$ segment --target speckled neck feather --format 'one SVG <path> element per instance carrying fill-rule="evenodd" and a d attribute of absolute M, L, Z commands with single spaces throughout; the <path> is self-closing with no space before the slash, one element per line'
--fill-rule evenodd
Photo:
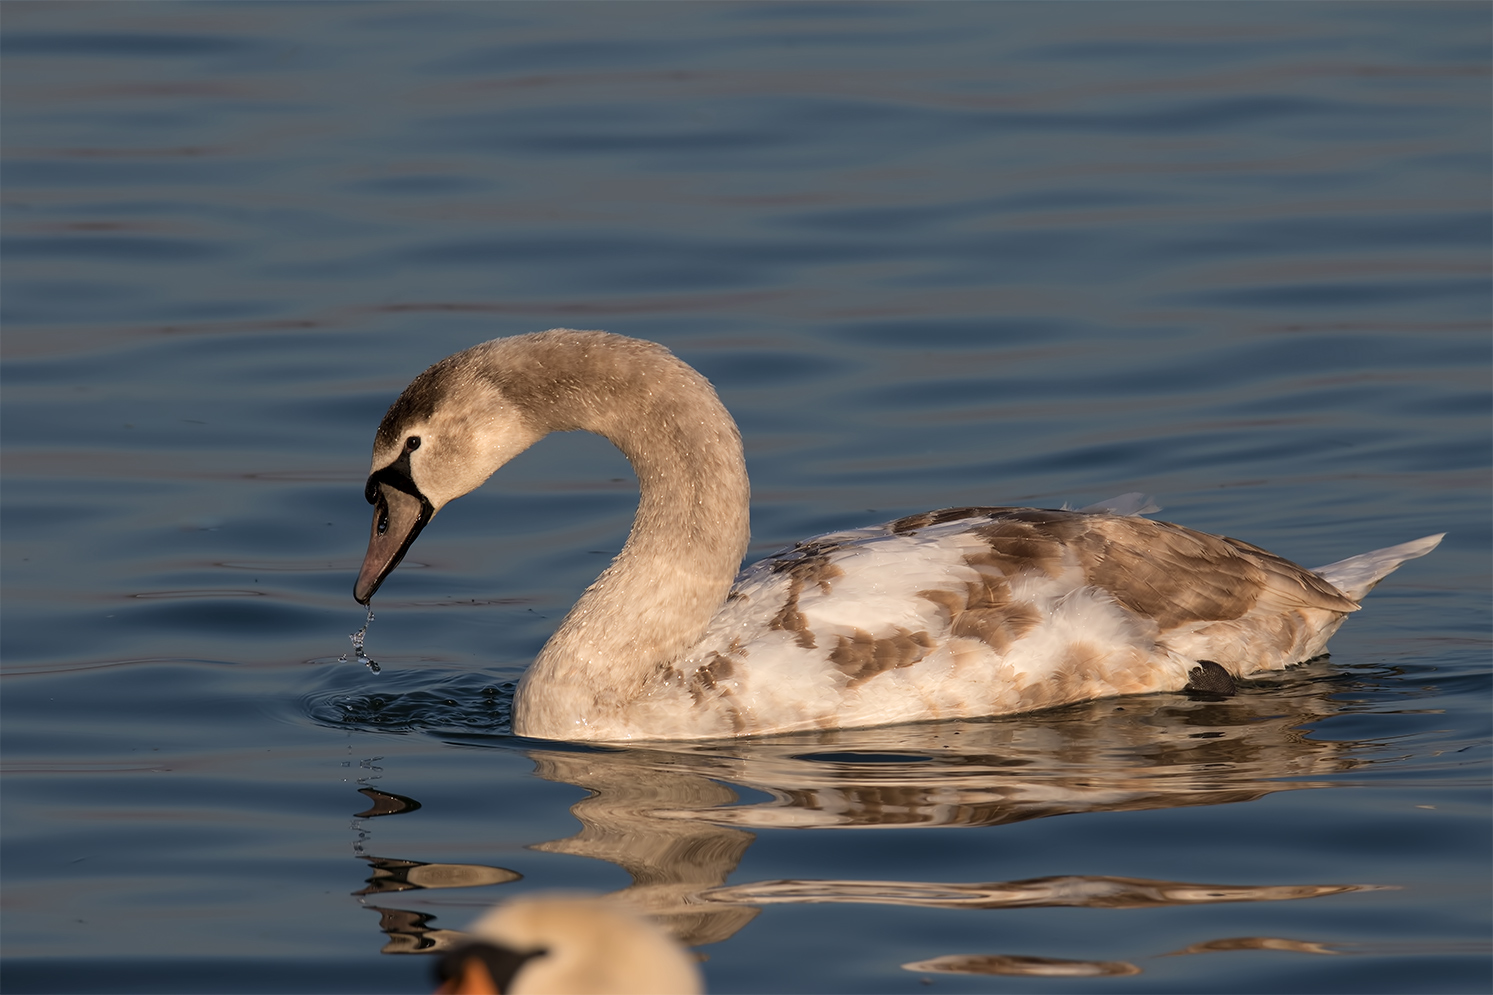
<path fill-rule="evenodd" d="M 738 428 L 706 379 L 663 348 L 652 343 L 598 332 L 556 331 L 493 341 L 462 354 L 475 374 L 497 388 L 495 395 L 514 405 L 539 436 L 552 431 L 587 430 L 609 439 L 629 460 L 639 480 L 640 502 L 632 530 L 620 554 L 579 599 L 523 678 L 514 705 L 514 728 L 519 734 L 563 738 L 584 735 L 585 716 L 619 712 L 640 694 L 646 681 L 697 643 L 731 586 L 749 541 L 749 486 Z"/>

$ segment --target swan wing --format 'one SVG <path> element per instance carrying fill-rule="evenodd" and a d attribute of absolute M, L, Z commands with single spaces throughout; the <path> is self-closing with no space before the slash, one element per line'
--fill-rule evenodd
<path fill-rule="evenodd" d="M 915 515 L 875 527 L 819 536 L 780 551 L 744 570 L 698 647 L 674 674 L 700 707 L 719 709 L 730 723 L 724 734 L 884 723 L 1025 711 L 1093 697 L 1183 688 L 1197 660 L 1214 660 L 1236 674 L 1279 668 L 1316 654 L 1344 615 L 1358 605 L 1318 575 L 1247 543 L 1125 513 L 1007 508 L 957 508 Z"/>

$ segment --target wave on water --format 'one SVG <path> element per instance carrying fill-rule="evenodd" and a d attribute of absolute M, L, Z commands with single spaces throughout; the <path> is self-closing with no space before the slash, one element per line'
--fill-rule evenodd
<path fill-rule="evenodd" d="M 443 673 L 429 669 L 401 668 L 378 675 L 376 688 L 348 686 L 347 675 L 353 672 L 339 667 L 323 683 L 322 687 L 301 696 L 302 711 L 317 723 L 329 727 L 374 732 L 481 735 L 507 737 L 510 733 L 511 707 L 517 682 L 495 681 L 488 675 L 468 673 Z"/>

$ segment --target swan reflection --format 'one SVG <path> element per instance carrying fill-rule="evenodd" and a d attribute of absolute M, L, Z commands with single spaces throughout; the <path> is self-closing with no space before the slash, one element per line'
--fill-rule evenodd
<path fill-rule="evenodd" d="M 904 970 L 919 973 L 934 973 L 1047 977 L 1092 977 L 1142 974 L 1142 968 L 1128 962 L 1072 960 L 1018 955 L 990 954 L 947 955 L 901 965 Z M 1319 955 L 1336 955 L 1342 952 L 1325 943 L 1270 937 L 1235 937 L 1204 942 L 1158 956 L 1177 956 L 1189 954 L 1256 950 L 1279 951 Z M 1319 895 L 1358 888 L 1340 886 L 1334 889 L 1312 892 Z M 1282 897 L 1309 897 L 1303 893 Z"/>
<path fill-rule="evenodd" d="M 508 883 L 522 876 L 508 869 L 476 864 L 433 863 L 363 856 L 373 870 L 365 888 L 353 893 L 358 896 L 427 889 L 473 887 Z"/>
<path fill-rule="evenodd" d="M 1312 739 L 1303 727 L 1339 711 L 1326 692 L 1305 675 L 1219 702 L 1161 695 L 1090 703 L 1026 717 L 797 735 L 760 740 L 625 749 L 573 748 L 558 744 L 527 747 L 539 778 L 586 789 L 587 795 L 570 808 L 582 829 L 569 837 L 530 845 L 533 850 L 602 860 L 626 870 L 632 883 L 611 896 L 650 916 L 685 944 L 696 946 L 729 939 L 767 905 L 789 903 L 860 903 L 937 908 L 1002 909 L 1057 907 L 1128 909 L 1235 902 L 1291 901 L 1378 888 L 1367 884 L 1282 882 L 1240 884 L 1176 881 L 1093 875 L 1060 875 L 1011 881 L 947 882 L 815 879 L 726 883 L 761 828 L 840 829 L 995 826 L 1056 815 L 1160 809 L 1251 801 L 1277 791 L 1333 787 L 1331 778 L 1359 764 L 1357 744 Z M 506 883 L 520 876 L 507 868 L 473 864 L 437 864 L 364 856 L 374 871 L 360 897 Z M 1061 961 L 1006 952 L 939 955 L 904 966 L 914 971 L 1043 975 L 1124 974 L 1141 970 L 1125 961 Z M 388 953 L 433 953 L 465 938 L 460 931 L 434 928 L 430 914 L 379 908 Z M 1310 941 L 1218 939 L 1176 953 L 1229 949 L 1322 950 Z M 365 788 L 374 805 L 363 816 L 398 815 L 415 800 Z"/>
<path fill-rule="evenodd" d="M 1333 786 L 1324 777 L 1356 765 L 1345 744 L 1308 738 L 1302 727 L 1337 713 L 1331 702 L 1310 694 L 1292 695 L 1265 692 L 1216 702 L 1156 696 L 1090 703 L 1025 717 L 806 734 L 764 740 L 579 754 L 556 749 L 533 753 L 540 777 L 582 786 L 596 794 L 572 809 L 587 829 L 577 839 L 592 845 L 611 829 L 681 832 L 669 821 L 708 823 L 721 828 L 885 828 L 991 826 L 1063 814 L 1159 809 L 1251 801 L 1276 791 Z M 743 805 L 729 785 L 752 790 L 768 798 Z M 545 847 L 563 852 L 582 852 L 561 841 Z"/>
<path fill-rule="evenodd" d="M 1070 960 L 1016 955 L 947 955 L 931 959 L 902 965 L 904 969 L 920 973 L 934 973 L 1047 977 L 1091 977 L 1136 975 L 1141 973 L 1141 968 L 1127 962 Z"/>

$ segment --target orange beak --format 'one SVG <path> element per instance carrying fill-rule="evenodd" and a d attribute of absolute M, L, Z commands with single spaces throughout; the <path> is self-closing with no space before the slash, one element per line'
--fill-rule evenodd
<path fill-rule="evenodd" d="M 435 995 L 500 995 L 499 990 L 488 968 L 481 958 L 474 956 L 469 956 L 462 961 L 460 974 L 448 980 L 437 989 Z"/>

